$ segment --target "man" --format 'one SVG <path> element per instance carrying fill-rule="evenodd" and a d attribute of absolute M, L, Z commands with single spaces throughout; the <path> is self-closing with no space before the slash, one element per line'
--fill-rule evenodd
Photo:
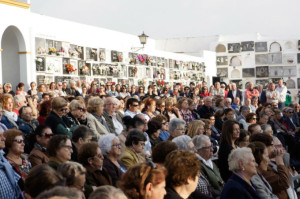
<path fill-rule="evenodd" d="M 169 129 L 170 137 L 167 139 L 171 141 L 175 138 L 179 136 L 184 135 L 186 131 L 186 126 L 185 128 L 186 122 L 183 120 L 178 118 L 175 118 L 171 119 L 171 120 L 169 124 Z"/>
<path fill-rule="evenodd" d="M 247 106 L 242 106 L 241 109 L 241 113 L 238 117 L 237 120 L 243 128 L 243 129 L 247 130 L 248 129 L 248 125 L 246 121 L 246 117 L 248 113 L 249 115 L 250 111 L 250 108 Z"/>
<path fill-rule="evenodd" d="M 225 93 L 224 88 L 223 90 L 220 86 L 220 82 L 215 82 L 215 88 L 213 89 L 211 94 L 213 98 L 214 97 L 215 99 L 219 98 L 223 98 L 225 97 Z"/>
<path fill-rule="evenodd" d="M 91 142 L 92 138 L 94 134 L 93 131 L 86 126 L 82 125 L 80 125 L 73 131 L 72 138 L 72 146 L 73 152 L 71 156 L 71 160 L 77 162 L 78 162 L 78 157 L 77 159 L 78 153 L 78 151 L 80 147 L 81 146 L 85 143 L 87 143 Z"/>
<path fill-rule="evenodd" d="M 227 96 L 229 99 L 230 97 L 233 102 L 235 98 L 238 97 L 240 100 L 240 102 L 243 101 L 243 97 L 242 92 L 238 89 L 237 88 L 236 83 L 232 83 L 232 90 L 229 91 Z"/>
<path fill-rule="evenodd" d="M 205 97 L 204 100 L 204 105 L 199 107 L 198 107 L 197 111 L 201 118 L 208 118 L 206 117 L 210 114 L 214 114 L 214 111 L 211 106 L 212 106 L 212 99 L 209 97 Z"/>
<path fill-rule="evenodd" d="M 69 89 L 67 94 L 70 95 L 76 96 L 74 97 L 80 96 L 80 92 L 77 90 L 76 86 L 76 82 L 72 80 L 70 82 L 70 89 Z"/>
<path fill-rule="evenodd" d="M 145 145 L 145 152 L 146 158 L 151 157 L 152 150 L 151 147 L 150 139 L 147 133 L 146 132 L 148 129 L 148 124 L 146 119 L 144 115 L 140 113 L 138 114 L 133 118 L 136 118 L 137 117 L 143 120 L 144 122 L 144 126 L 143 133 L 146 138 Z"/>
<path fill-rule="evenodd" d="M 200 159 L 201 165 L 201 171 L 202 175 L 204 175 L 209 182 L 212 187 L 215 194 L 219 196 L 220 195 L 224 185 L 224 182 L 221 177 L 219 169 L 216 164 L 212 161 L 213 151 L 213 146 L 211 142 L 209 137 L 205 135 L 201 135 L 194 137 L 193 140 L 192 140 L 196 148 L 198 157 Z"/>
<path fill-rule="evenodd" d="M 258 104 L 260 105 L 264 105 L 266 102 L 267 101 L 266 96 L 266 91 L 263 90 L 263 86 L 260 84 L 259 86 L 258 84 L 258 88 L 257 86 L 259 93 Z"/>
<path fill-rule="evenodd" d="M 20 177 L 14 170 L 11 165 L 4 156 L 4 152 L 3 150 L 5 147 L 5 138 L 2 131 L 0 129 L 0 177 L 1 181 L 0 186 L 0 198 L 5 199 L 14 199 L 19 198 L 21 192 L 20 188 L 18 184 L 18 179 L 19 181 Z"/>
<path fill-rule="evenodd" d="M 279 97 L 279 92 L 275 90 L 275 85 L 274 83 L 270 83 L 267 92 L 266 90 L 267 103 L 271 103 L 271 104 L 275 102 L 278 103 Z"/>
<path fill-rule="evenodd" d="M 139 105 L 139 101 L 135 98 L 129 98 L 126 103 L 126 109 L 127 109 L 124 114 L 124 118 L 126 116 L 131 116 L 132 118 L 137 114 L 141 112 L 138 109 Z"/>
<path fill-rule="evenodd" d="M 254 89 L 253 84 L 252 82 L 249 82 L 247 86 L 247 90 L 245 92 L 245 99 L 250 99 L 250 101 L 253 96 L 254 96 L 258 97 L 259 95 L 259 93 L 257 89 Z"/>
<path fill-rule="evenodd" d="M 300 126 L 298 126 L 296 125 L 300 123 L 298 123 L 293 121 L 293 117 L 294 111 L 291 107 L 287 107 L 282 110 L 284 110 L 283 123 L 286 127 L 287 127 L 288 131 L 299 132 L 300 128 Z"/>
<path fill-rule="evenodd" d="M 240 98 L 239 97 L 235 97 L 234 100 L 233 104 L 232 102 L 231 109 L 232 107 L 235 111 L 237 116 L 238 114 L 239 116 L 240 104 Z"/>
<path fill-rule="evenodd" d="M 111 89 L 112 90 L 108 91 L 108 95 L 111 96 L 118 97 L 119 95 L 119 94 L 116 90 L 116 86 L 115 85 L 111 85 Z"/>
<path fill-rule="evenodd" d="M 104 101 L 104 106 L 103 117 L 104 117 L 108 127 L 110 131 L 110 133 L 114 133 L 117 137 L 124 129 L 122 119 L 122 114 L 119 112 L 116 113 L 117 105 L 116 99 L 113 97 L 106 97 Z"/>
<path fill-rule="evenodd" d="M 252 114 L 253 113 L 255 113 L 258 107 L 258 97 L 254 96 L 251 98 L 251 105 L 250 106 Z"/>
<path fill-rule="evenodd" d="M 66 87 L 68 86 L 66 81 L 65 80 L 62 84 L 62 93 L 64 93 L 60 96 L 66 96 L 70 93 L 70 89 Z"/>
<path fill-rule="evenodd" d="M 185 97 L 190 97 L 191 95 L 190 89 L 187 85 L 185 88 L 184 86 L 184 92 L 179 95 Z"/>
<path fill-rule="evenodd" d="M 15 105 L 15 109 L 14 111 L 18 116 L 19 114 L 19 109 L 24 106 L 27 106 L 27 102 L 25 96 L 23 95 L 15 95 L 14 98 Z"/>
<path fill-rule="evenodd" d="M 257 133 L 263 133 L 263 132 L 261 128 L 260 124 L 256 123 L 254 124 L 252 124 L 248 126 L 248 130 L 250 133 L 250 135 L 253 135 Z"/>
<path fill-rule="evenodd" d="M 231 98 L 225 98 L 224 101 L 224 109 L 226 109 L 231 108 L 232 100 Z"/>
<path fill-rule="evenodd" d="M 278 82 L 278 88 L 277 86 L 276 91 L 278 91 L 279 95 L 278 103 L 278 107 L 281 111 L 284 106 L 285 108 L 285 104 L 287 92 L 287 87 L 283 85 L 283 81 L 281 78 Z"/>

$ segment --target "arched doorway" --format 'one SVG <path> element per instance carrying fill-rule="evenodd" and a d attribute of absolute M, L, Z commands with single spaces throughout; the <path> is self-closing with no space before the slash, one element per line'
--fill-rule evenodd
<path fill-rule="evenodd" d="M 22 34 L 18 28 L 14 26 L 8 26 L 3 33 L 1 40 L 1 49 L 4 49 L 1 53 L 2 64 L 1 65 L 2 77 L 0 77 L 2 81 L 2 83 L 8 82 L 12 83 L 13 89 L 14 91 L 17 84 L 22 81 L 22 82 L 26 83 L 27 79 L 27 72 L 26 55 L 26 51 L 25 42 Z"/>

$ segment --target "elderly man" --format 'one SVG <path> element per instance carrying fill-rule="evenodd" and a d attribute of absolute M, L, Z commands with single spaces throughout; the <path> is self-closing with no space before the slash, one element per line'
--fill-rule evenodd
<path fill-rule="evenodd" d="M 279 92 L 275 90 L 275 85 L 274 83 L 270 83 L 269 86 L 268 90 L 266 92 L 267 101 L 268 103 L 272 103 L 274 102 L 278 103 L 279 97 Z"/>
<path fill-rule="evenodd" d="M 138 111 L 139 103 L 138 99 L 134 98 L 129 98 L 126 103 L 126 109 L 127 109 L 124 114 L 124 118 L 126 116 L 131 116 L 133 118 L 135 115 L 140 113 L 139 109 Z"/>
<path fill-rule="evenodd" d="M 19 181 L 20 177 L 14 170 L 11 165 L 4 156 L 4 152 L 3 150 L 5 147 L 5 138 L 2 131 L 0 129 L 0 177 L 1 181 L 0 186 L 0 198 L 5 199 L 15 199 L 20 197 L 21 192 L 20 188 L 18 184 L 18 179 Z"/>
<path fill-rule="evenodd" d="M 169 131 L 170 137 L 167 139 L 171 141 L 175 138 L 179 136 L 184 135 L 186 131 L 186 126 L 185 128 L 186 122 L 183 120 L 178 118 L 175 118 L 171 119 L 171 120 L 169 124 Z"/>
<path fill-rule="evenodd" d="M 220 87 L 220 82 L 215 82 L 215 87 L 212 91 L 211 95 L 216 99 L 219 98 L 223 98 L 225 97 L 225 93 L 224 89 Z"/>
<path fill-rule="evenodd" d="M 231 86 L 232 84 L 232 90 L 229 91 L 227 97 L 231 98 L 231 99 L 233 102 L 236 97 L 238 97 L 240 99 L 240 103 L 243 99 L 243 95 L 242 92 L 238 89 L 237 88 L 236 83 L 232 83 Z"/>
<path fill-rule="evenodd" d="M 104 107 L 103 116 L 105 119 L 108 127 L 111 133 L 113 133 L 117 136 L 124 130 L 122 119 L 122 115 L 120 112 L 116 112 L 117 108 L 117 99 L 113 97 L 106 97 L 104 101 Z"/>
<path fill-rule="evenodd" d="M 69 89 L 67 94 L 70 95 L 72 95 L 76 97 L 81 95 L 79 91 L 77 90 L 76 83 L 75 81 L 71 80 L 70 83 L 70 89 Z"/>
<path fill-rule="evenodd" d="M 245 99 L 250 99 L 250 101 L 253 96 L 254 96 L 258 97 L 259 95 L 259 93 L 257 89 L 254 89 L 253 83 L 251 82 L 249 82 L 247 86 L 247 90 L 245 92 Z"/>
<path fill-rule="evenodd" d="M 243 129 L 247 130 L 248 129 L 248 125 L 246 121 L 246 117 L 248 113 L 249 115 L 250 111 L 250 108 L 247 106 L 242 106 L 241 109 L 241 113 L 238 117 L 237 120 L 240 124 L 241 126 L 242 124 Z"/>
<path fill-rule="evenodd" d="M 212 161 L 213 151 L 213 146 L 211 142 L 209 137 L 205 135 L 198 135 L 193 138 L 192 142 L 193 142 L 196 149 L 198 158 L 200 159 L 201 165 L 201 169 L 202 175 L 204 175 L 209 182 L 212 187 L 214 191 L 213 192 L 218 196 L 219 196 L 223 188 L 224 184 L 224 182 L 221 177 L 219 169 L 216 164 Z"/>
<path fill-rule="evenodd" d="M 255 113 L 258 107 L 258 97 L 254 96 L 251 98 L 251 105 L 250 106 L 252 114 L 253 113 Z"/>
<path fill-rule="evenodd" d="M 204 105 L 198 107 L 197 111 L 201 118 L 208 118 L 209 113 L 210 114 L 214 114 L 214 111 L 212 107 L 211 108 L 212 104 L 212 99 L 209 97 L 205 97 L 204 100 Z"/>
<path fill-rule="evenodd" d="M 146 132 L 148 129 L 148 124 L 146 119 L 144 115 L 145 114 L 138 113 L 140 114 L 138 114 L 133 118 L 135 119 L 137 117 L 143 120 L 144 122 L 144 126 L 143 133 L 146 138 L 145 146 L 146 158 L 148 157 L 146 156 L 150 157 L 152 152 L 151 146 L 150 139 L 147 133 Z"/>
<path fill-rule="evenodd" d="M 230 98 L 225 98 L 224 101 L 224 109 L 233 108 L 231 107 L 232 101 L 232 99 Z"/>
<path fill-rule="evenodd" d="M 283 81 L 281 78 L 278 82 L 278 88 L 277 86 L 276 91 L 278 91 L 279 95 L 278 103 L 278 107 L 281 111 L 282 109 L 285 105 L 286 98 L 287 92 L 287 87 L 283 85 Z"/>
<path fill-rule="evenodd" d="M 27 102 L 25 96 L 23 95 L 16 95 L 15 97 L 14 95 L 15 108 L 14 112 L 18 115 L 19 115 L 19 109 L 24 106 L 27 106 Z"/>
<path fill-rule="evenodd" d="M 259 90 L 258 104 L 260 105 L 264 105 L 266 102 L 267 101 L 266 96 L 266 92 L 267 91 L 263 90 L 263 87 L 260 83 L 257 87 L 258 92 Z"/>

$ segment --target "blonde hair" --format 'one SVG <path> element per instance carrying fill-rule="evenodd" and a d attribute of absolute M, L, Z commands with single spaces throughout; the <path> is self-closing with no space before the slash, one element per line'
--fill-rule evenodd
<path fill-rule="evenodd" d="M 79 176 L 87 174 L 86 173 L 86 169 L 80 164 L 76 162 L 69 161 L 64 163 L 63 163 L 58 167 L 58 171 L 66 180 L 66 184 L 67 186 L 71 186 L 74 185 L 75 182 Z"/>
<path fill-rule="evenodd" d="M 69 105 L 70 110 L 73 111 L 80 107 L 81 108 L 85 108 L 85 105 L 82 101 L 78 100 L 72 100 Z"/>
<path fill-rule="evenodd" d="M 94 113 L 98 111 L 100 106 L 104 104 L 103 100 L 99 97 L 98 96 L 96 97 L 92 97 L 88 100 L 87 111 L 90 113 Z"/>
<path fill-rule="evenodd" d="M 196 136 L 198 132 L 199 127 L 202 126 L 203 126 L 204 128 L 205 124 L 203 121 L 199 120 L 193 120 L 188 126 L 188 131 L 187 135 L 191 137 L 192 138 Z"/>

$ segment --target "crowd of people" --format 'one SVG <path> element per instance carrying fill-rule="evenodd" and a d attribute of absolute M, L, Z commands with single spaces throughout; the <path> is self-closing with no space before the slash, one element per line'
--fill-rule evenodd
<path fill-rule="evenodd" d="M 300 191 L 298 172 L 300 168 L 300 141 L 300 105 L 292 100 L 283 80 L 270 84 L 265 88 L 261 85 L 254 86 L 251 82 L 247 83 L 245 91 L 239 90 L 235 83 L 216 82 L 208 87 L 205 81 L 198 85 L 191 82 L 189 86 L 179 84 L 171 85 L 167 83 L 162 88 L 156 85 L 142 86 L 127 86 L 123 80 L 120 84 L 99 85 L 95 80 L 90 83 L 72 80 L 68 82 L 53 82 L 48 85 L 31 82 L 29 91 L 24 91 L 25 83 L 19 83 L 14 91 L 10 82 L 0 86 L 0 199 L 62 198 L 139 199 L 212 199 L 216 198 L 227 199 L 296 199 Z"/>

